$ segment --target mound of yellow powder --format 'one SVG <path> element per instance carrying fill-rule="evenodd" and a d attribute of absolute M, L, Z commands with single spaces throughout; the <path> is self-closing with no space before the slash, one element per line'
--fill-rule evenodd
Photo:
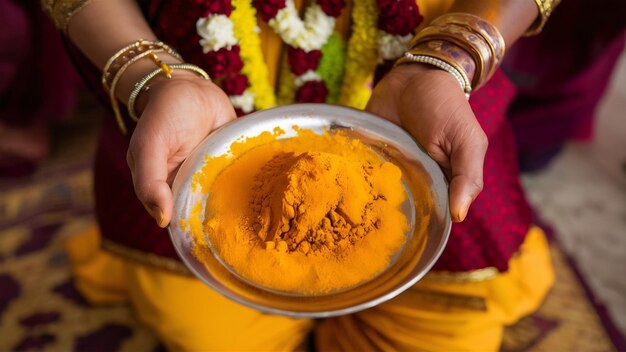
<path fill-rule="evenodd" d="M 283 140 L 269 139 L 244 141 L 230 149 L 239 151 L 221 161 L 207 160 L 207 167 L 223 165 L 219 173 L 207 171 L 199 180 L 204 190 L 210 193 L 206 206 L 206 221 L 203 228 L 215 253 L 239 275 L 261 286 L 282 291 L 315 295 L 355 286 L 374 277 L 388 266 L 392 256 L 400 250 L 405 240 L 407 220 L 399 209 L 406 196 L 402 183 L 400 169 L 391 163 L 383 161 L 367 145 L 342 135 L 322 135 L 301 131 L 298 137 Z M 197 250 L 197 256 L 206 255 L 207 251 Z M 201 236 L 197 236 L 196 241 L 204 242 Z"/>

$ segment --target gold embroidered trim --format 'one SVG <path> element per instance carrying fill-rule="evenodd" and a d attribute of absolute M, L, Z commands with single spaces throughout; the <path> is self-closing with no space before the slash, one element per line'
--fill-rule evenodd
<path fill-rule="evenodd" d="M 431 311 L 438 311 L 443 313 L 455 311 L 487 311 L 487 303 L 485 298 L 480 296 L 452 293 L 427 289 L 420 289 L 412 288 L 406 291 L 403 295 L 410 295 L 410 301 L 412 305 L 422 307 Z"/>
<path fill-rule="evenodd" d="M 191 276 L 191 274 L 184 264 L 173 259 L 166 258 L 153 254 L 140 251 L 118 244 L 106 239 L 102 239 L 101 245 L 104 249 L 121 256 L 141 263 L 150 265 L 173 272 L 178 274 L 182 274 L 187 276 Z"/>
<path fill-rule="evenodd" d="M 42 0 L 42 7 L 46 11 L 57 27 L 67 33 L 67 26 L 72 17 L 92 1 L 93 0 Z"/>
<path fill-rule="evenodd" d="M 531 36 L 540 33 L 549 18 L 556 7 L 557 7 L 561 0 L 535 0 L 539 11 L 539 14 L 536 19 L 533 23 L 527 30 L 524 35 L 527 36 Z"/>
<path fill-rule="evenodd" d="M 480 282 L 490 280 L 496 277 L 500 272 L 494 267 L 489 267 L 466 272 L 433 271 L 430 272 L 426 275 L 425 279 L 442 282 L 455 283 L 459 283 Z"/>

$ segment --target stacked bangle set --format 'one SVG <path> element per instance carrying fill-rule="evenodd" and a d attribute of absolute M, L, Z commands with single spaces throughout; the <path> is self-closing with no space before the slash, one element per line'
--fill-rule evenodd
<path fill-rule="evenodd" d="M 194 72 L 205 79 L 209 79 L 208 74 L 203 70 L 197 66 L 185 63 L 179 64 L 166 64 L 156 54 L 165 52 L 179 60 L 182 61 L 181 56 L 166 44 L 161 42 L 140 39 L 135 42 L 121 49 L 110 58 L 105 65 L 102 76 L 102 84 L 104 88 L 108 92 L 112 108 L 117 122 L 120 129 L 123 134 L 127 134 L 127 128 L 121 113 L 116 95 L 116 90 L 118 82 L 126 70 L 135 63 L 145 58 L 149 58 L 158 68 L 149 73 L 136 83 L 134 88 L 131 93 L 127 104 L 128 110 L 128 115 L 135 121 L 139 121 L 134 107 L 136 100 L 140 93 L 149 90 L 148 84 L 150 80 L 161 74 L 167 78 L 171 78 L 173 70 L 186 70 Z"/>
<path fill-rule="evenodd" d="M 423 63 L 432 65 L 451 73 L 458 82 L 467 97 L 471 92 L 484 84 L 494 73 L 502 61 L 505 51 L 505 41 L 495 26 L 480 17 L 466 13 L 448 13 L 432 21 L 429 26 L 420 31 L 409 44 L 407 53 L 397 61 L 396 65 L 411 63 Z M 525 35 L 533 35 L 539 33 L 561 0 L 534 0 L 537 6 L 539 15 L 533 24 L 528 29 Z"/>
<path fill-rule="evenodd" d="M 466 96 L 486 82 L 493 74 L 501 62 L 505 52 L 505 41 L 495 26 L 477 16 L 464 13 L 449 13 L 434 20 L 430 25 L 419 32 L 409 44 L 409 48 L 405 55 L 397 61 L 398 65 L 416 62 L 429 64 L 440 68 L 452 74 L 459 83 Z"/>

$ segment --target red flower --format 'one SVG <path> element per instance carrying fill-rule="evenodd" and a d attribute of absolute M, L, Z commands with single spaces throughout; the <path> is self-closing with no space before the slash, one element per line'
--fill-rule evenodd
<path fill-rule="evenodd" d="M 286 0 L 253 0 L 252 3 L 255 8 L 256 8 L 262 19 L 266 22 L 270 20 L 276 16 L 277 12 L 286 6 Z"/>
<path fill-rule="evenodd" d="M 247 76 L 239 74 L 234 75 L 224 78 L 222 83 L 222 87 L 226 94 L 231 95 L 241 95 L 245 90 L 248 86 L 248 80 Z"/>
<path fill-rule="evenodd" d="M 248 114 L 254 112 L 254 110 L 248 113 L 245 112 L 239 108 L 237 108 L 235 107 L 234 109 L 236 113 L 237 117 L 240 117 Z"/>
<path fill-rule="evenodd" d="M 202 13 L 202 17 L 206 17 L 212 14 L 220 14 L 230 16 L 233 8 L 230 0 L 204 0 L 202 5 L 204 6 L 204 10 Z"/>
<path fill-rule="evenodd" d="M 217 51 L 210 51 L 205 56 L 205 65 L 202 66 L 208 67 L 209 75 L 214 78 L 219 78 L 229 74 L 239 73 L 243 67 L 243 62 L 239 54 L 240 50 L 239 46 L 235 45 L 229 51 L 227 48 L 223 48 Z"/>
<path fill-rule="evenodd" d="M 317 2 L 320 6 L 326 15 L 333 17 L 337 17 L 340 15 L 342 10 L 345 6 L 345 4 L 344 0 L 318 0 Z"/>
<path fill-rule="evenodd" d="M 379 9 L 378 28 L 393 35 L 406 35 L 410 33 L 422 22 L 423 18 L 419 12 L 419 10 L 415 0 L 377 0 Z"/>
<path fill-rule="evenodd" d="M 328 95 L 328 90 L 324 81 L 307 81 L 297 90 L 296 95 L 296 101 L 302 103 L 324 103 L 327 95 Z"/>
<path fill-rule="evenodd" d="M 318 67 L 322 54 L 320 50 L 313 50 L 309 52 L 305 52 L 304 50 L 291 47 L 288 47 L 288 54 L 287 56 L 289 65 L 292 73 L 296 75 L 301 75 L 309 70 L 314 70 Z"/>

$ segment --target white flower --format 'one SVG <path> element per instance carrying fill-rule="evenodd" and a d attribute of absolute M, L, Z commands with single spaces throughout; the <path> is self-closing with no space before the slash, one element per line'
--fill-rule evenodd
<path fill-rule="evenodd" d="M 248 113 L 254 110 L 254 102 L 255 94 L 246 89 L 243 94 L 239 95 L 234 95 L 228 96 L 233 106 L 240 109 L 245 113 Z"/>
<path fill-rule="evenodd" d="M 297 76 L 294 80 L 295 86 L 298 88 L 308 81 L 321 81 L 322 79 L 316 72 L 312 70 L 308 70 L 303 74 L 299 76 Z"/>
<path fill-rule="evenodd" d="M 203 48 L 203 52 L 207 53 L 211 51 L 217 51 L 225 47 L 229 49 L 238 42 L 233 33 L 233 24 L 229 17 L 219 14 L 212 14 L 205 18 L 198 19 L 196 26 L 197 32 L 202 38 L 199 43 Z"/>
<path fill-rule="evenodd" d="M 301 20 L 292 0 L 287 0 L 285 7 L 278 11 L 275 17 L 269 21 L 269 25 L 277 32 L 284 42 L 293 47 L 302 49 L 306 51 L 319 50 L 327 41 L 330 36 L 333 32 L 336 18 L 326 15 L 319 5 L 315 4 L 309 5 L 305 13 L 304 21 Z"/>
<path fill-rule="evenodd" d="M 378 38 L 378 42 L 379 58 L 382 60 L 394 60 L 400 57 L 407 49 L 408 44 L 412 38 L 412 34 L 408 34 L 404 36 L 394 35 L 388 33 L 384 31 L 379 31 Z"/>

